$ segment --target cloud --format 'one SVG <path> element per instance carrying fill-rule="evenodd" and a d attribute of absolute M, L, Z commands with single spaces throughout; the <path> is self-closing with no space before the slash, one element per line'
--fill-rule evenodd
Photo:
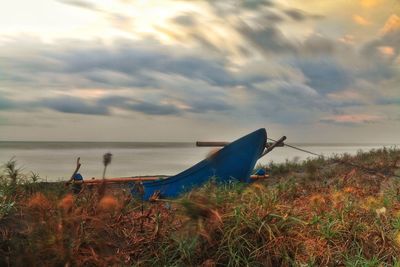
<path fill-rule="evenodd" d="M 366 43 L 362 45 L 360 53 L 363 57 L 364 61 L 364 65 L 362 72 L 364 73 L 363 78 L 367 80 L 377 82 L 392 79 L 398 75 L 398 72 L 396 70 L 397 66 L 396 58 L 400 53 L 400 28 L 391 28 L 391 30 L 385 31 L 385 33 Z"/>
<path fill-rule="evenodd" d="M 271 1 L 265 0 L 243 0 L 245 1 L 241 1 L 241 6 L 244 8 L 252 10 L 261 8 L 262 7 L 271 7 L 276 5 Z"/>
<path fill-rule="evenodd" d="M 197 24 L 196 20 L 194 16 L 194 14 L 186 14 L 184 15 L 180 15 L 172 19 L 173 22 L 182 26 L 188 27 L 192 27 L 196 25 Z"/>
<path fill-rule="evenodd" d="M 282 33 L 279 29 L 271 26 L 267 26 L 263 28 L 259 29 L 254 29 L 243 23 L 238 29 L 241 34 L 245 38 L 254 46 L 262 52 L 266 54 L 277 53 L 295 53 L 296 49 L 295 45 L 290 42 Z"/>
<path fill-rule="evenodd" d="M 119 96 L 105 96 L 107 97 L 103 97 L 97 100 L 97 104 L 102 106 L 106 106 L 119 107 L 126 105 L 126 103 L 128 100 L 128 98 L 127 97 Z"/>
<path fill-rule="evenodd" d="M 327 51 L 326 46 L 331 50 L 335 43 L 329 44 L 327 37 L 322 44 L 314 43 L 322 40 L 322 37 L 318 40 L 312 36 L 307 41 L 307 47 L 303 47 L 302 42 L 298 40 L 289 38 L 283 33 L 280 26 L 284 24 L 304 23 L 308 20 L 320 19 L 323 16 L 308 13 L 299 9 L 289 8 L 285 5 L 274 2 L 257 1 L 207 1 L 213 12 L 213 25 L 209 25 L 210 19 L 202 21 L 200 16 L 196 25 L 202 25 L 202 27 L 193 27 L 188 19 L 186 15 L 176 17 L 175 20 L 183 20 L 180 26 L 185 26 L 185 29 L 179 30 L 177 40 L 195 41 L 204 48 L 220 53 L 224 53 L 228 52 L 225 44 L 217 41 L 221 39 L 226 40 L 226 35 L 219 36 L 220 31 L 203 31 L 204 27 L 224 28 L 231 36 L 235 36 L 240 35 L 242 40 L 236 40 L 233 45 L 236 46 L 233 53 L 239 53 L 243 56 L 249 56 L 254 54 L 254 48 L 263 53 L 269 56 L 276 53 L 283 54 L 291 54 L 302 53 L 303 49 L 318 48 L 317 53 Z M 233 44 L 229 44 L 230 50 Z M 185 32 L 182 36 L 181 31 Z"/>
<path fill-rule="evenodd" d="M 297 124 L 312 123 L 319 119 L 321 113 L 331 112 L 332 108 L 326 100 L 322 97 L 312 88 L 306 85 L 292 81 L 282 81 L 276 80 L 264 83 L 257 86 L 255 91 L 252 91 L 251 105 L 254 111 L 254 116 L 276 123 L 287 124 Z"/>
<path fill-rule="evenodd" d="M 233 110 L 233 106 L 220 99 L 218 94 L 213 97 L 207 98 L 201 96 L 209 90 L 205 90 L 202 92 L 197 92 L 198 96 L 195 96 L 196 92 L 188 92 L 186 96 L 180 92 L 172 94 L 168 94 L 168 96 L 157 95 L 152 101 L 148 100 L 145 101 L 137 98 L 118 96 L 109 96 L 98 99 L 97 104 L 103 106 L 110 108 L 113 107 L 125 110 L 134 111 L 150 115 L 175 115 L 180 116 L 191 113 L 201 113 L 203 114 L 211 112 L 222 112 L 230 110 Z M 192 88 L 193 91 L 196 88 Z"/>
<path fill-rule="evenodd" d="M 342 66 L 333 59 L 319 59 L 309 60 L 298 60 L 293 64 L 297 67 L 302 71 L 306 78 L 306 84 L 313 88 L 317 91 L 323 94 L 326 94 L 340 90 L 344 90 L 352 84 L 353 79 L 348 71 Z"/>
<path fill-rule="evenodd" d="M 393 61 L 395 56 L 400 52 L 400 18 L 395 15 L 391 15 L 388 19 L 381 31 L 381 35 L 374 39 L 375 40 L 370 41 L 363 45 L 361 53 L 366 57 L 372 58 L 376 60 L 382 59 L 381 55 L 382 47 L 390 47 L 391 51 L 391 54 L 393 54 Z"/>
<path fill-rule="evenodd" d="M 320 35 L 314 34 L 310 36 L 300 45 L 299 49 L 302 54 L 311 55 L 332 55 L 337 49 L 337 48 L 343 46 L 330 39 Z"/>
<path fill-rule="evenodd" d="M 366 26 L 371 24 L 368 20 L 361 16 L 356 14 L 355 13 L 352 17 L 353 21 L 357 24 L 362 26 Z"/>
<path fill-rule="evenodd" d="M 100 46 L 87 49 L 73 49 L 65 51 L 64 54 L 57 55 L 58 59 L 64 62 L 64 72 L 75 73 L 84 73 L 88 74 L 94 71 L 101 70 L 117 72 L 129 75 L 136 75 L 138 84 L 143 86 L 143 82 L 148 82 L 149 86 L 154 85 L 148 72 L 156 72 L 177 74 L 207 81 L 211 84 L 224 86 L 223 85 L 235 84 L 235 79 L 224 67 L 225 62 L 220 58 L 215 58 L 188 53 L 182 47 L 182 53 L 177 50 L 173 50 L 169 47 L 158 44 L 142 42 L 134 42 L 127 44 L 119 44 L 110 49 Z"/>
<path fill-rule="evenodd" d="M 203 24 L 203 17 L 190 13 L 179 13 L 172 21 L 175 25 L 168 30 L 182 31 L 182 39 L 177 38 L 169 45 L 143 35 L 141 40 L 114 39 L 110 42 L 67 40 L 46 44 L 37 41 L 31 45 L 22 45 L 23 41 L 3 45 L 0 56 L 7 59 L 0 62 L 5 85 L 30 95 L 37 111 L 42 107 L 64 113 L 118 116 L 132 111 L 137 116 L 143 115 L 159 117 L 210 118 L 220 116 L 227 118 L 241 117 L 243 121 L 263 121 L 284 124 L 317 122 L 321 120 L 343 120 L 347 118 L 332 117 L 332 114 L 347 114 L 349 108 L 358 106 L 357 114 L 364 114 L 367 103 L 376 103 L 383 93 L 370 94 L 372 86 L 379 87 L 382 80 L 391 80 L 396 74 L 387 58 L 398 58 L 397 30 L 389 30 L 366 44 L 354 42 L 346 45 L 327 32 L 321 34 L 315 24 L 307 35 L 291 36 L 291 25 L 311 25 L 316 16 L 297 9 L 291 9 L 275 2 L 261 1 L 242 1 L 238 16 L 234 15 L 231 4 L 218 4 L 218 9 L 223 11 L 220 17 L 208 15 L 204 18 L 215 24 Z M 233 38 L 224 38 L 224 46 L 217 42 L 218 37 L 210 27 L 210 33 L 201 30 L 209 26 L 215 26 L 217 32 L 227 33 Z M 353 99 L 329 97 L 347 90 L 358 92 Z M 123 16 L 114 16 L 114 23 L 129 26 L 130 22 Z M 10 53 L 10 46 L 16 46 L 14 51 L 24 51 L 24 53 Z M 75 90 L 84 90 L 88 92 L 84 95 L 74 94 Z M 5 104 L 0 101 L 0 107 L 11 108 L 10 104 Z M 388 102 L 381 101 L 379 105 L 388 105 Z M 368 84 L 368 89 L 364 88 L 363 84 Z M 68 95 L 60 98 L 60 93 Z"/>
<path fill-rule="evenodd" d="M 361 92 L 358 90 L 343 90 L 341 91 L 334 92 L 328 94 L 327 97 L 330 102 L 330 105 L 337 108 L 348 107 L 367 106 L 371 104 L 370 99 Z"/>
<path fill-rule="evenodd" d="M 57 111 L 64 113 L 68 113 L 90 115 L 110 115 L 108 108 L 104 106 L 94 104 L 76 97 L 64 96 L 66 97 L 48 98 L 43 99 L 33 102 L 32 105 L 38 107 L 45 107 Z"/>
<path fill-rule="evenodd" d="M 151 115 L 176 115 L 181 114 L 181 110 L 175 106 L 170 104 L 149 103 L 147 102 L 138 102 L 140 103 L 136 103 L 128 105 L 126 106 L 130 109 L 144 114 Z"/>
<path fill-rule="evenodd" d="M 267 115 L 268 120 L 285 124 L 318 121 L 320 116 L 341 108 L 342 100 L 330 101 L 323 97 L 329 93 L 343 90 L 353 84 L 350 72 L 334 59 L 323 59 L 316 57 L 293 58 L 285 60 L 251 61 L 235 70 L 231 71 L 225 54 L 215 55 L 204 55 L 199 50 L 163 45 L 153 40 L 141 41 L 127 41 L 120 40 L 111 45 L 93 42 L 75 43 L 73 47 L 66 41 L 63 46 L 53 46 L 46 51 L 37 50 L 32 46 L 34 57 L 11 59 L 5 74 L 19 73 L 24 81 L 18 86 L 31 87 L 41 86 L 50 97 L 42 97 L 35 101 L 35 108 L 45 107 L 63 113 L 67 113 L 116 116 L 116 110 L 130 111 L 152 116 L 209 116 L 206 114 L 218 114 L 222 116 L 250 116 L 257 109 L 256 119 Z M 302 44 L 291 45 L 283 49 L 278 42 L 267 48 L 280 50 L 287 55 L 306 54 L 311 50 L 333 53 L 332 40 L 314 34 Z M 87 95 L 78 97 L 68 91 L 76 89 L 102 90 L 100 97 Z M 237 88 L 242 88 L 242 94 L 239 98 L 231 94 Z M 285 43 L 289 42 L 283 35 L 279 36 L 273 29 L 271 36 L 278 36 Z M 61 92 L 69 96 L 62 97 L 54 96 L 54 92 Z M 354 105 L 353 101 L 343 106 Z M 35 66 L 33 75 L 30 67 Z"/>
<path fill-rule="evenodd" d="M 4 70 L 3 79 L 15 82 L 17 72 L 21 84 L 40 86 L 64 87 L 71 86 L 83 88 L 92 87 L 160 87 L 158 80 L 158 74 L 174 74 L 199 80 L 203 80 L 212 85 L 223 86 L 245 85 L 247 81 L 243 80 L 239 81 L 226 67 L 227 62 L 224 57 L 203 54 L 199 51 L 193 50 L 178 46 L 169 46 L 163 45 L 153 40 L 146 41 L 121 41 L 109 46 L 94 42 L 71 42 L 65 41 L 63 46 L 52 45 L 46 50 L 38 49 L 34 46 L 27 48 L 21 48 L 27 53 L 35 54 L 34 57 L 20 56 L 16 54 L 10 54 L 7 46 L 0 55 L 5 57 L 8 61 L 0 61 L 0 65 Z M 8 45 L 13 46 L 14 42 Z"/>
<path fill-rule="evenodd" d="M 227 111 L 234 110 L 234 107 L 230 104 L 229 104 L 224 101 L 217 99 L 213 98 L 203 99 L 196 98 L 198 99 L 192 99 L 187 102 L 190 106 L 189 111 L 195 113 L 219 112 L 223 112 Z"/>
<path fill-rule="evenodd" d="M 398 15 L 394 14 L 392 14 L 387 20 L 385 23 L 385 24 L 380 31 L 381 34 L 384 35 L 388 34 L 392 32 L 395 32 L 400 30 L 400 18 Z"/>
<path fill-rule="evenodd" d="M 259 19 L 260 22 L 266 21 L 264 22 L 267 23 L 277 24 L 285 21 L 285 19 L 281 14 L 280 16 L 277 12 L 269 11 L 270 12 L 265 12 Z"/>
<path fill-rule="evenodd" d="M 181 115 L 183 111 L 175 105 L 171 103 L 167 104 L 160 103 L 159 101 L 150 102 L 128 97 L 118 96 L 109 96 L 98 99 L 97 104 L 102 107 L 110 108 L 111 107 L 138 112 L 143 114 L 152 115 Z"/>
<path fill-rule="evenodd" d="M 92 2 L 84 0 L 55 0 L 63 4 L 69 5 L 69 6 L 81 8 L 101 14 L 104 18 L 108 20 L 112 27 L 116 28 L 123 31 L 130 32 L 132 31 L 134 23 L 134 18 L 128 15 L 117 12 L 109 11 L 110 9 L 106 7 L 102 7 L 97 5 L 98 2 L 94 1 L 96 4 Z"/>
<path fill-rule="evenodd" d="M 297 9 L 288 9 L 283 12 L 290 17 L 292 19 L 296 21 L 304 21 L 307 17 L 306 13 L 301 10 Z"/>
<path fill-rule="evenodd" d="M 302 41 L 288 38 L 277 26 L 270 25 L 266 26 L 251 27 L 243 22 L 237 26 L 238 32 L 242 35 L 243 39 L 249 42 L 250 45 L 265 55 L 269 57 L 275 54 L 281 56 L 283 55 L 294 56 L 318 57 L 321 55 L 331 55 L 337 51 L 349 49 L 347 45 L 315 33 L 310 35 Z"/>
<path fill-rule="evenodd" d="M 202 56 L 198 51 L 185 49 L 176 50 L 153 41 L 141 41 L 127 42 L 121 41 L 109 47 L 95 42 L 75 43 L 73 48 L 66 42 L 61 46 L 53 46 L 47 50 L 37 50 L 35 45 L 31 47 L 31 52 L 36 57 L 20 57 L 16 55 L 10 55 L 4 78 L 12 83 L 14 87 L 23 87 L 27 94 L 36 99 L 29 102 L 34 109 L 45 108 L 64 113 L 99 115 L 114 115 L 112 108 L 138 112 L 150 115 L 169 115 L 182 116 L 186 114 L 215 113 L 233 109 L 231 105 L 227 103 L 229 96 L 224 92 L 225 88 L 236 86 L 250 86 L 255 82 L 269 78 L 262 75 L 250 73 L 243 75 L 235 75 L 225 67 L 224 57 L 219 57 Z M 72 91 L 85 88 L 95 91 L 101 91 L 109 97 L 99 98 L 91 97 L 89 91 L 86 95 L 73 96 Z M 38 97 L 35 92 L 39 86 L 44 96 Z M 11 108 L 10 104 L 3 101 L 0 105 L 5 108 Z M 17 82 L 14 76 L 16 72 L 22 78 Z M 60 91 L 67 96 L 59 97 Z M 130 92 L 125 97 L 121 92 Z M 206 100 L 206 96 L 212 96 L 211 100 Z M 176 104 L 182 102 L 182 107 Z M 112 94 L 113 89 L 117 94 Z"/>
<path fill-rule="evenodd" d="M 284 13 L 295 22 L 302 22 L 309 19 L 316 20 L 314 19 L 319 19 L 323 18 L 323 16 L 318 14 L 311 14 L 304 11 L 300 9 L 296 9 L 290 8 L 289 9 L 281 8 L 283 12 Z"/>
<path fill-rule="evenodd" d="M 377 122 L 383 120 L 383 116 L 364 114 L 347 114 L 345 115 L 336 115 L 323 118 L 319 121 L 326 123 L 351 124 L 355 124 L 372 123 Z"/>
<path fill-rule="evenodd" d="M 134 23 L 132 18 L 126 15 L 124 15 L 116 13 L 110 13 L 107 15 L 106 16 L 110 22 L 114 27 L 127 32 L 130 32 L 133 28 Z"/>
<path fill-rule="evenodd" d="M 319 19 L 323 16 L 315 14 L 311 14 L 300 9 L 295 8 L 291 8 L 286 5 L 281 3 L 279 1 L 255 0 L 233 1 L 228 0 L 226 1 L 206 1 L 214 10 L 218 16 L 228 16 L 234 14 L 246 13 L 249 11 L 253 12 L 252 15 L 261 16 L 266 13 L 271 13 L 269 12 L 284 14 L 291 20 L 296 22 L 303 21 L 309 19 Z"/>
<path fill-rule="evenodd" d="M 7 98 L 1 97 L 0 95 L 0 110 L 6 110 L 15 108 L 16 106 L 15 102 Z"/>
<path fill-rule="evenodd" d="M 376 6 L 380 4 L 381 2 L 382 4 L 382 0 L 360 0 L 362 6 L 369 8 L 375 7 Z"/>
<path fill-rule="evenodd" d="M 377 48 L 381 54 L 387 57 L 391 57 L 395 56 L 395 49 L 393 47 L 389 46 L 381 46 L 377 47 Z"/>
<path fill-rule="evenodd" d="M 400 107 L 400 97 L 389 98 L 387 97 L 383 97 L 379 99 L 378 99 L 376 103 L 380 105 L 399 105 Z"/>
<path fill-rule="evenodd" d="M 73 6 L 87 9 L 95 11 L 99 11 L 99 10 L 96 5 L 88 1 L 80 0 L 57 0 L 58 2 L 69 5 Z"/>

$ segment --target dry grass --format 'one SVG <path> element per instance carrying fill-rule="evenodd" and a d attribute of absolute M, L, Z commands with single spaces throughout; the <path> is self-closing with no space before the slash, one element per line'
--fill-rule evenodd
<path fill-rule="evenodd" d="M 79 196 L 69 195 L 66 189 L 27 189 L 27 185 L 19 185 L 12 196 L 2 193 L 3 204 L 13 202 L 14 206 L 0 217 L 0 265 L 21 266 L 56 266 L 60 265 L 79 266 L 281 266 L 324 266 L 398 266 L 400 258 L 400 185 L 397 178 L 392 175 L 399 170 L 400 151 L 395 149 L 382 149 L 367 153 L 330 159 L 310 160 L 303 164 L 291 163 L 274 167 L 274 177 L 250 185 L 232 184 L 217 186 L 211 183 L 177 200 L 152 203 L 145 203 L 143 209 L 140 201 L 131 198 L 129 192 L 108 189 L 103 197 L 96 189 L 86 191 Z M 361 164 L 382 174 L 372 174 L 349 165 L 337 164 L 337 159 L 350 161 L 357 164 Z"/>

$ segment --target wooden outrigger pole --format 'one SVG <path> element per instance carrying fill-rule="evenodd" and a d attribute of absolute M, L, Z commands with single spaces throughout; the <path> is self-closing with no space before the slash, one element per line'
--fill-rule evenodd
<path fill-rule="evenodd" d="M 90 185 L 99 185 L 103 183 L 103 182 L 109 184 L 114 184 L 125 183 L 136 182 L 155 181 L 165 179 L 169 177 L 165 176 L 161 176 L 161 177 L 157 176 L 151 177 L 121 177 L 102 179 L 97 179 L 85 180 L 84 179 L 83 184 Z M 254 180 L 262 179 L 268 177 L 268 175 L 251 175 L 250 178 Z"/>
<path fill-rule="evenodd" d="M 101 184 L 102 182 L 109 183 L 124 183 L 133 182 L 152 181 L 159 180 L 168 177 L 160 176 L 147 176 L 145 177 L 121 177 L 102 179 L 97 179 L 93 178 L 90 180 L 84 180 L 84 184 Z"/>

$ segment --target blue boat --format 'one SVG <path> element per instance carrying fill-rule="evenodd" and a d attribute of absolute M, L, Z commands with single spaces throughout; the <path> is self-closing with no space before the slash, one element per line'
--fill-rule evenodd
<path fill-rule="evenodd" d="M 147 181 L 142 183 L 143 189 L 142 196 L 145 201 L 155 196 L 162 198 L 173 198 L 202 185 L 213 177 L 218 183 L 224 183 L 233 181 L 250 182 L 250 176 L 258 159 L 262 156 L 266 146 L 267 133 L 265 129 L 261 128 L 225 146 L 216 153 L 184 171 L 176 175 L 163 179 L 152 181 Z M 132 194 L 137 195 L 137 191 L 132 190 Z"/>

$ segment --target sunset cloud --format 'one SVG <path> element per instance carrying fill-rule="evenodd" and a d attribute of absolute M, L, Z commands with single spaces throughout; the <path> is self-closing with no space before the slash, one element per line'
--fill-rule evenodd
<path fill-rule="evenodd" d="M 374 7 L 382 3 L 382 0 L 360 0 L 361 5 L 365 7 L 370 8 Z"/>
<path fill-rule="evenodd" d="M 368 123 L 377 122 L 383 119 L 381 116 L 364 114 L 353 114 L 351 115 L 337 115 L 324 118 L 321 119 L 322 122 L 345 123 L 353 124 Z"/>
<path fill-rule="evenodd" d="M 386 22 L 380 31 L 383 35 L 400 30 L 400 18 L 398 15 L 394 14 L 392 14 L 387 20 Z"/>
<path fill-rule="evenodd" d="M 359 15 L 355 15 L 357 14 L 353 15 L 353 17 L 352 17 L 354 22 L 359 25 L 366 26 L 370 24 L 371 24 L 368 20 L 363 17 Z"/>
<path fill-rule="evenodd" d="M 389 57 L 391 57 L 395 55 L 395 51 L 393 47 L 389 46 L 382 46 L 378 47 L 378 49 L 382 55 Z"/>

